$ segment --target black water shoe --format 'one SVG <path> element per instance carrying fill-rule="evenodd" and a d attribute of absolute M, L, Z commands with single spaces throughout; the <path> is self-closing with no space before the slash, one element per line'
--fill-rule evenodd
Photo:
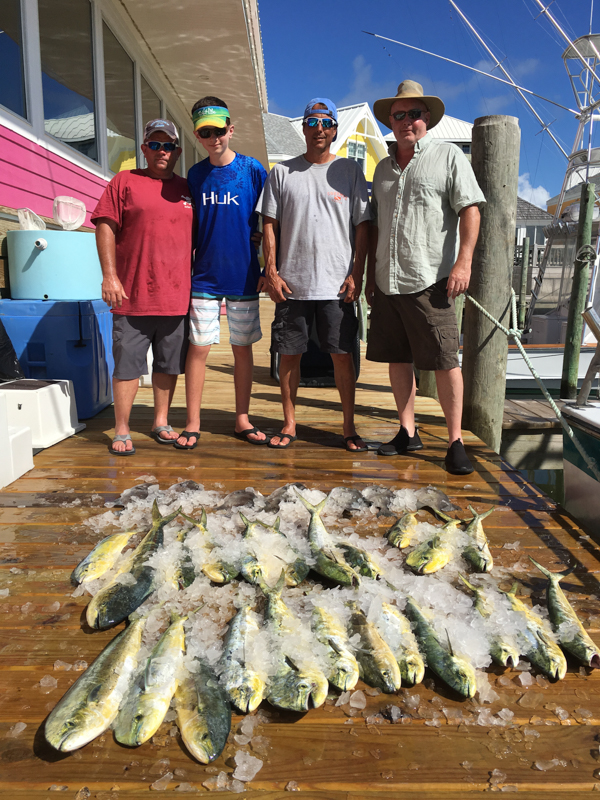
<path fill-rule="evenodd" d="M 396 436 L 389 442 L 380 446 L 377 450 L 377 454 L 387 456 L 399 455 L 423 449 L 423 445 L 418 434 L 416 427 L 414 436 L 410 437 L 405 427 L 401 426 L 400 430 Z"/>
<path fill-rule="evenodd" d="M 473 472 L 474 468 L 467 456 L 464 446 L 461 440 L 456 440 L 449 446 L 445 459 L 445 465 L 447 472 L 456 475 L 467 475 Z"/>

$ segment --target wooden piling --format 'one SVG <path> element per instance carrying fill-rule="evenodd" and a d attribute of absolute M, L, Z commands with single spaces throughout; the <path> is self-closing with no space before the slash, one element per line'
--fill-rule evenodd
<path fill-rule="evenodd" d="M 581 259 L 576 258 L 574 263 L 572 287 L 568 315 L 560 393 L 561 399 L 575 399 L 577 395 L 577 390 L 579 359 L 583 330 L 583 321 L 582 314 L 585 308 L 586 299 L 589 281 L 589 261 L 585 258 Z M 580 202 L 580 208 L 578 230 L 576 246 L 576 253 L 580 252 L 581 248 L 591 243 L 593 213 L 595 201 L 594 184 L 587 183 L 582 186 Z"/>
<path fill-rule="evenodd" d="M 493 317 L 509 328 L 510 320 L 512 272 L 516 219 L 520 134 L 517 117 L 495 115 L 476 119 L 473 128 L 472 165 L 479 184 L 486 198 L 486 203 L 481 210 L 481 226 L 478 242 L 474 254 L 469 292 Z M 463 351 L 464 401 L 463 426 L 471 430 L 497 453 L 500 449 L 506 380 L 508 340 L 472 303 L 467 302 L 465 311 Z"/>
<path fill-rule="evenodd" d="M 525 322 L 527 307 L 527 292 L 528 286 L 530 241 L 529 237 L 524 237 L 522 248 L 521 269 L 521 276 L 519 302 L 518 319 L 518 326 L 520 330 L 523 330 Z"/>

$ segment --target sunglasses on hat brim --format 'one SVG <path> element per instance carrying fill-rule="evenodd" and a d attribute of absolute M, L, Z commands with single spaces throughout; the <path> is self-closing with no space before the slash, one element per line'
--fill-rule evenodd
<path fill-rule="evenodd" d="M 219 128 L 215 127 L 210 127 L 206 126 L 198 129 L 197 132 L 200 138 L 205 139 L 210 139 L 213 135 L 217 138 L 224 136 L 227 132 L 228 129 L 227 126 Z"/>
<path fill-rule="evenodd" d="M 162 142 L 153 140 L 145 142 L 145 145 L 151 150 L 155 152 L 162 150 L 169 153 L 174 152 L 178 147 L 177 143 L 171 142 Z"/>
<path fill-rule="evenodd" d="M 329 118 L 308 117 L 303 122 L 310 128 L 316 128 L 320 123 L 324 130 L 327 130 L 337 126 L 337 123 L 333 119 Z"/>
<path fill-rule="evenodd" d="M 390 116 L 397 121 L 403 121 L 407 115 L 411 120 L 416 120 L 420 118 L 422 114 L 428 113 L 429 112 L 422 109 L 415 108 L 408 111 L 399 111 L 392 114 Z"/>

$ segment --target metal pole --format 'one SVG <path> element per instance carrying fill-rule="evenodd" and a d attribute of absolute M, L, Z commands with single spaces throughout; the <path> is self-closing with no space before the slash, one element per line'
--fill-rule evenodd
<path fill-rule="evenodd" d="M 510 325 L 512 276 L 516 219 L 520 134 L 517 118 L 509 116 L 487 116 L 475 120 L 473 131 L 472 164 L 478 182 L 487 201 L 481 210 L 481 228 L 474 254 L 469 292 L 497 320 Z M 464 398 L 463 426 L 477 435 L 496 452 L 500 450 L 506 381 L 508 342 L 504 334 L 472 305 L 468 304 L 465 311 L 463 352 Z"/>
<path fill-rule="evenodd" d="M 527 308 L 527 294 L 528 286 L 529 264 L 529 256 L 530 240 L 528 236 L 523 239 L 521 266 L 521 278 L 519 302 L 518 326 L 521 331 L 524 327 Z"/>
<path fill-rule="evenodd" d="M 594 185 L 585 183 L 581 189 L 580 210 L 576 249 L 576 256 L 573 273 L 573 281 L 568 316 L 560 394 L 562 399 L 575 399 L 577 394 L 578 369 L 583 327 L 583 321 L 582 314 L 585 308 L 589 279 L 589 254 L 588 250 L 591 243 L 593 212 L 595 200 Z"/>

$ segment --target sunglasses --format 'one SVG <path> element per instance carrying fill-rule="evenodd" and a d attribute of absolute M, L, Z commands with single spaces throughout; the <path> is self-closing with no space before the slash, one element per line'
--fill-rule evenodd
<path fill-rule="evenodd" d="M 210 139 L 213 135 L 217 138 L 224 136 L 227 132 L 227 127 L 218 128 L 208 127 L 201 127 L 198 132 L 200 138 L 205 139 Z"/>
<path fill-rule="evenodd" d="M 178 145 L 172 142 L 147 141 L 145 143 L 148 148 L 155 152 L 162 150 L 168 153 L 174 152 L 177 149 Z"/>
<path fill-rule="evenodd" d="M 408 111 L 398 111 L 391 115 L 394 120 L 399 121 L 403 121 L 407 115 L 411 120 L 416 120 L 420 118 L 422 114 L 427 113 L 421 109 L 416 108 Z"/>
<path fill-rule="evenodd" d="M 324 130 L 327 130 L 337 126 L 337 124 L 334 120 L 330 118 L 325 118 L 309 117 L 304 120 L 304 123 L 310 128 L 316 128 L 320 123 Z"/>

